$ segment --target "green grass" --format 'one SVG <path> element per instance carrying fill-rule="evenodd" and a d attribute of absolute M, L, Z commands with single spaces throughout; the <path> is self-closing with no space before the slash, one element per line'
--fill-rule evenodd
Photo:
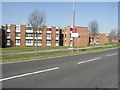
<path fill-rule="evenodd" d="M 24 52 L 35 51 L 36 49 L 36 47 L 11 47 L 9 48 L 2 48 L 2 53 L 9 53 L 20 52 Z M 41 46 L 43 47 L 38 47 L 38 50 L 47 50 L 60 49 L 67 49 L 69 47 L 63 47 L 65 46 L 61 47 L 62 46 L 54 47 L 46 47 L 48 46 L 45 47 Z"/>
<path fill-rule="evenodd" d="M 35 51 L 36 49 L 36 47 L 31 47 L 33 46 L 29 47 L 28 46 L 26 47 L 12 47 L 6 48 L 2 48 L 2 53 L 11 53 L 20 52 L 24 52 Z M 66 49 L 71 47 L 60 46 L 50 47 L 45 46 L 45 47 L 42 46 L 37 48 L 39 49 L 37 50 L 41 50 L 39 51 L 44 50 L 48 50 L 61 49 Z M 89 45 L 89 47 L 96 46 L 105 46 L 103 45 Z M 78 48 L 84 48 L 86 46 L 81 46 Z M 111 43 L 113 44 L 105 44 L 108 45 L 112 45 L 116 43 Z M 76 46 L 75 48 L 77 48 Z"/>
<path fill-rule="evenodd" d="M 6 55 L 2 56 L 2 60 L 15 59 L 26 58 L 30 57 L 34 57 L 47 56 L 52 55 L 65 54 L 70 53 L 70 51 L 57 51 L 55 52 L 54 52 L 50 53 L 52 52 L 47 52 L 35 54 L 35 53 L 30 54 L 26 54 L 14 55 Z"/>
<path fill-rule="evenodd" d="M 6 55 L 2 56 L 2 60 L 7 60 L 16 59 L 25 58 L 36 57 L 45 56 L 54 55 L 67 54 L 72 52 L 70 51 L 57 51 L 55 52 L 47 52 L 35 54 L 35 53 L 30 54 L 26 54 L 14 55 Z M 102 48 L 98 48 L 90 49 L 78 50 L 82 52 L 87 51 L 93 51 L 100 50 L 108 48 L 119 47 L 116 45 L 114 46 L 110 46 Z M 74 50 L 75 53 L 77 50 Z"/>

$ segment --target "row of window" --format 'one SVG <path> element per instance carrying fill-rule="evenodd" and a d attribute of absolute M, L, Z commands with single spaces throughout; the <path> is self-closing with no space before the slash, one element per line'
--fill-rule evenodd
<path fill-rule="evenodd" d="M 33 34 L 26 34 L 26 37 L 33 37 Z M 35 37 L 37 35 L 38 37 L 42 37 L 42 34 L 36 34 L 35 33 Z M 20 33 L 16 33 L 16 35 L 15 33 L 16 37 L 20 37 Z M 51 37 L 51 34 L 47 34 L 47 37 Z M 10 33 L 7 33 L 7 36 L 10 36 Z M 58 33 L 57 35 L 56 33 L 56 37 L 59 37 Z"/>
<path fill-rule="evenodd" d="M 26 27 L 26 30 L 33 30 L 32 27 Z M 20 26 L 16 26 L 16 30 L 20 30 Z M 51 31 L 51 28 L 47 28 L 47 31 Z M 8 26 L 7 29 L 10 29 L 10 26 Z M 55 30 L 58 31 L 58 29 Z"/>
<path fill-rule="evenodd" d="M 26 40 L 26 43 L 33 43 L 33 40 Z M 50 43 L 51 43 L 51 40 L 48 40 L 45 42 Z M 20 43 L 20 40 L 16 40 L 16 43 Z M 38 43 L 42 43 L 42 40 L 38 40 Z M 7 43 L 10 43 L 10 40 L 7 40 Z M 56 39 L 56 43 L 59 43 L 58 39 L 57 41 Z M 36 41 L 35 42 L 36 44 Z"/>

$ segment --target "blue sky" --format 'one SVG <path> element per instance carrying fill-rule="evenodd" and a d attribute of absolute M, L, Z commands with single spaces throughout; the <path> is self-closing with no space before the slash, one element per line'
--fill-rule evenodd
<path fill-rule="evenodd" d="M 46 12 L 47 18 L 46 25 L 49 26 L 59 26 L 63 28 L 64 27 L 73 25 L 72 24 L 72 2 L 3 2 L 2 5 L 2 21 L 3 25 L 6 24 L 26 24 L 28 17 L 31 12 L 36 9 L 44 10 Z M 112 29 L 118 28 L 118 3 L 116 2 L 76 2 L 76 20 L 75 25 L 77 26 L 88 27 L 89 22 L 93 20 L 95 20 L 98 22 L 99 26 L 99 31 L 106 34 Z"/>

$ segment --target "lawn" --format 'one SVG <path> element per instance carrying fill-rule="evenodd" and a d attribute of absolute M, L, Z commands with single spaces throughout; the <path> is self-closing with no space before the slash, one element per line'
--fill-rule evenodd
<path fill-rule="evenodd" d="M 2 48 L 2 53 L 9 53 L 20 52 L 24 52 L 35 51 L 36 49 L 36 47 L 11 47 L 9 48 Z M 67 49 L 69 47 L 63 47 L 65 46 L 60 47 L 62 46 L 54 47 L 46 47 L 48 46 L 45 47 L 41 46 L 43 47 L 38 47 L 38 50 L 47 50 L 60 49 Z"/>
<path fill-rule="evenodd" d="M 57 55 L 63 54 L 74 53 L 70 51 L 57 51 L 55 52 L 47 52 L 35 54 L 35 53 L 30 54 L 26 54 L 12 55 L 6 55 L 2 56 L 2 60 L 6 60 L 17 59 L 24 58 L 37 57 L 44 56 Z M 92 49 L 87 49 L 79 50 L 79 52 L 92 51 L 100 50 L 110 48 L 118 47 L 118 45 L 113 45 L 115 46 L 108 46 L 101 48 L 92 48 L 94 49 L 90 48 Z M 74 50 L 75 53 L 77 50 Z"/>
<path fill-rule="evenodd" d="M 36 49 L 36 47 L 31 47 L 33 46 L 29 47 L 28 46 L 26 47 L 12 47 L 6 48 L 2 48 L 2 53 L 11 53 L 20 52 L 24 52 L 35 51 Z M 40 47 L 38 47 L 38 49 L 39 51 L 44 50 L 48 50 L 61 49 L 66 49 L 71 47 L 59 46 L 51 47 L 43 46 L 45 47 L 42 46 Z M 105 46 L 103 45 L 89 45 L 89 47 L 98 46 Z M 116 44 L 114 43 L 112 44 L 105 44 L 107 45 L 111 45 Z M 82 46 L 78 47 L 81 48 L 82 48 Z M 77 48 L 76 46 L 75 48 Z"/>

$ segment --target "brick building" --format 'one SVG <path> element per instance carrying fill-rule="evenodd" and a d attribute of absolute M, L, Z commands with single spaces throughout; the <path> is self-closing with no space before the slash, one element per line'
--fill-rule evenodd
<path fill-rule="evenodd" d="M 93 40 L 91 35 L 89 35 L 89 39 L 90 37 L 89 41 L 90 44 L 100 45 L 104 45 L 106 42 L 106 35 L 101 33 L 100 33 L 95 37 L 93 37 Z"/>
<path fill-rule="evenodd" d="M 38 32 L 34 32 L 31 26 L 21 25 L 4 25 L 6 26 L 2 26 L 2 31 L 4 27 L 5 33 L 5 38 L 6 36 L 5 42 L 6 46 L 4 47 L 8 47 L 23 46 L 32 46 L 36 45 L 36 36 L 35 36 L 37 33 L 38 37 L 38 46 L 59 46 L 63 44 L 59 41 L 62 41 L 62 29 L 61 29 L 58 27 L 51 27 L 43 26 L 41 31 L 40 29 Z"/>
<path fill-rule="evenodd" d="M 89 42 L 89 38 L 88 29 L 87 27 L 74 27 L 77 29 L 77 33 L 80 33 L 80 37 L 74 37 L 74 46 L 88 46 Z M 62 30 L 64 36 L 63 41 L 63 45 L 66 46 L 72 46 L 72 42 L 73 38 L 71 36 L 72 31 L 72 27 L 69 26 L 65 28 Z"/>
<path fill-rule="evenodd" d="M 116 39 L 116 38 L 108 36 L 106 36 L 106 44 L 109 43 L 115 43 L 119 41 Z"/>

